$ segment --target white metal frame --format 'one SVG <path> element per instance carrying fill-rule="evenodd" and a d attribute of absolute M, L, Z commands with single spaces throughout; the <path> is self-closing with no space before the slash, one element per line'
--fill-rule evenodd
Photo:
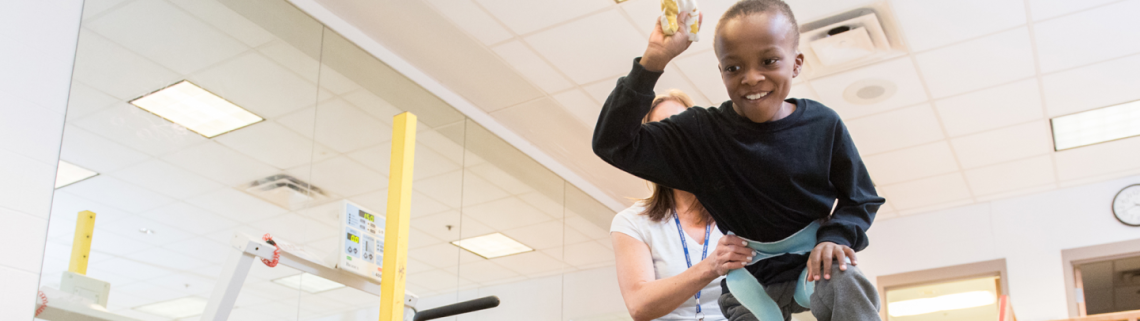
<path fill-rule="evenodd" d="M 253 238 L 241 233 L 236 233 L 230 244 L 235 251 L 230 253 L 207 306 L 201 318 L 202 321 L 226 321 L 234 306 L 236 300 L 254 262 L 259 258 L 272 259 L 275 247 L 261 240 Z M 346 286 L 379 296 L 381 292 L 381 285 L 371 279 L 323 265 L 290 252 L 282 247 L 278 264 L 286 266 L 342 284 Z M 405 293 L 405 305 L 410 308 L 415 308 L 418 297 L 410 292 Z"/>

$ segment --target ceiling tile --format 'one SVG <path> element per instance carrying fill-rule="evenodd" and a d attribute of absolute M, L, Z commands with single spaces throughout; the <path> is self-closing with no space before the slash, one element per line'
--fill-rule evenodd
<path fill-rule="evenodd" d="M 169 244 L 164 246 L 163 248 L 183 255 L 199 259 L 209 263 L 218 264 L 225 263 L 231 251 L 236 251 L 225 244 L 219 243 L 206 238 L 199 237 Z"/>
<path fill-rule="evenodd" d="M 471 217 L 485 224 L 490 227 L 501 231 L 530 225 L 550 221 L 554 218 L 528 205 L 520 199 L 515 197 L 508 197 L 503 199 L 476 205 L 468 206 L 464 208 L 463 213 L 466 217 Z"/>
<path fill-rule="evenodd" d="M 1036 72 L 1032 48 L 1027 28 L 1019 28 L 1000 33 L 916 55 L 918 66 L 932 95 L 937 99 L 1033 76 Z M 989 11 L 983 10 L 971 9 L 971 11 Z"/>
<path fill-rule="evenodd" d="M 476 174 L 502 189 L 509 194 L 514 195 L 522 194 L 530 192 L 534 190 L 532 187 L 507 173 L 491 163 L 484 163 L 466 168 L 468 172 Z"/>
<path fill-rule="evenodd" d="M 712 105 L 719 106 L 721 103 L 730 99 L 724 86 L 719 69 L 719 62 L 713 51 L 709 50 L 676 59 L 672 62 L 688 77 L 702 94 L 709 99 Z M 612 90 L 615 85 L 611 81 L 608 90 Z"/>
<path fill-rule="evenodd" d="M 135 239 L 119 235 L 101 227 L 97 227 L 93 233 L 92 250 L 93 267 L 103 268 L 105 262 L 113 260 L 118 256 L 125 257 L 157 246 L 148 242 L 141 242 Z M 138 278 L 132 275 L 124 275 L 133 278 Z M 98 262 L 93 261 L 98 258 Z"/>
<path fill-rule="evenodd" d="M 477 39 L 485 45 L 490 45 L 504 41 L 515 36 L 510 32 L 491 16 L 470 0 L 427 0 L 428 3 L 462 29 Z"/>
<path fill-rule="evenodd" d="M 612 262 L 615 259 L 613 251 L 605 247 L 594 241 L 587 242 L 565 246 L 563 260 L 568 264 L 579 267 L 608 262 Z"/>
<path fill-rule="evenodd" d="M 496 281 L 516 277 L 520 274 L 505 268 L 489 260 L 484 261 L 467 264 L 460 266 L 459 275 L 464 278 L 479 283 L 491 283 Z"/>
<path fill-rule="evenodd" d="M 1134 137 L 1062 151 L 1054 153 L 1059 181 L 1066 181 L 1087 178 L 1140 168 L 1140 162 L 1135 161 L 1140 158 L 1140 137 Z"/>
<path fill-rule="evenodd" d="M 584 84 L 614 76 L 627 73 L 632 66 L 633 58 L 641 55 L 645 48 L 647 41 L 617 10 L 609 10 L 525 37 L 526 42 L 572 80 L 579 84 Z M 526 2 L 535 4 L 555 1 L 549 0 L 535 1 L 531 0 L 521 0 Z M 558 2 L 580 6 L 581 1 L 573 2 Z M 519 1 L 494 1 L 498 3 Z M 596 48 L 607 48 L 600 51 Z"/>
<path fill-rule="evenodd" d="M 463 185 L 462 204 L 466 207 L 476 204 L 481 204 L 486 202 L 503 198 L 510 195 L 495 185 L 477 175 L 465 173 L 463 179 Z"/>
<path fill-rule="evenodd" d="M 809 85 L 800 83 L 792 86 L 788 96 L 790 98 L 797 98 L 808 99 L 812 100 L 819 101 L 820 99 Z"/>
<path fill-rule="evenodd" d="M 131 255 L 135 257 L 143 257 L 147 258 L 147 262 L 159 267 L 172 270 L 194 270 L 210 264 L 205 261 L 176 253 L 164 248 L 154 248 L 149 250 L 139 252 Z M 182 273 L 176 273 L 173 275 L 164 277 L 165 280 L 158 284 L 167 284 Z M 213 281 L 205 284 L 208 287 L 213 287 Z M 182 284 L 179 284 L 178 289 L 183 289 Z M 147 282 L 154 284 L 158 282 Z"/>
<path fill-rule="evenodd" d="M 517 34 L 525 34 L 575 18 L 613 5 L 607 0 L 588 0 L 570 1 L 544 0 L 475 0 L 500 21 Z"/>
<path fill-rule="evenodd" d="M 290 168 L 313 162 L 318 162 L 336 156 L 336 152 L 322 145 L 316 144 L 311 140 L 272 121 L 264 121 L 218 137 L 214 139 L 219 143 L 260 161 L 278 168 Z"/>
<path fill-rule="evenodd" d="M 168 68 L 184 75 L 191 73 L 229 58 L 248 49 L 248 47 L 214 28 L 189 15 L 166 1 L 156 0 L 142 0 L 132 2 L 84 25 L 119 44 Z"/>
<path fill-rule="evenodd" d="M 1025 80 L 935 101 L 935 106 L 948 133 L 952 137 L 975 133 L 1043 118 L 1043 108 L 1037 78 Z"/>
<path fill-rule="evenodd" d="M 459 253 L 462 249 L 454 245 L 447 243 L 418 248 L 413 251 L 409 250 L 408 254 L 410 258 L 436 268 L 454 266 L 459 263 Z"/>
<path fill-rule="evenodd" d="M 100 14 L 121 4 L 127 0 L 92 0 L 83 2 L 83 18 L 85 20 Z"/>
<path fill-rule="evenodd" d="M 515 70 L 524 76 L 540 88 L 549 93 L 561 91 L 571 87 L 573 84 L 522 42 L 517 40 L 513 40 L 491 48 L 497 54 L 508 64 L 515 68 Z"/>
<path fill-rule="evenodd" d="M 270 233 L 274 238 L 278 238 L 293 243 L 303 243 L 326 238 L 336 236 L 337 232 L 334 228 L 319 224 L 315 221 L 297 214 L 286 214 L 261 220 L 252 224 L 253 227 L 266 233 Z"/>
<path fill-rule="evenodd" d="M 1037 157 L 969 170 L 965 174 L 972 190 L 975 195 L 987 195 L 1011 191 L 1019 189 L 1039 186 L 1054 183 L 1055 179 L 1052 156 L 1048 155 L 1037 156 Z"/>
<path fill-rule="evenodd" d="M 193 238 L 194 235 L 181 229 L 168 224 L 163 223 L 174 223 L 172 222 L 162 222 L 146 218 L 142 216 L 131 216 L 100 227 L 101 230 L 125 237 L 144 244 L 155 246 L 161 246 L 188 239 Z M 143 228 L 152 232 L 153 233 L 144 233 Z"/>
<path fill-rule="evenodd" d="M 528 203 L 530 205 L 556 218 L 564 217 L 564 211 L 563 200 L 561 197 L 555 200 L 548 196 L 536 191 L 519 195 L 516 196 Z"/>
<path fill-rule="evenodd" d="M 76 54 L 75 68 L 73 78 L 83 82 L 102 92 L 123 100 L 131 100 L 142 95 L 167 86 L 179 80 L 181 76 L 108 40 L 97 33 L 81 29 Z"/>
<path fill-rule="evenodd" d="M 463 171 L 454 171 L 454 172 L 420 180 L 413 183 L 413 189 L 426 194 L 431 195 L 430 197 L 441 202 L 446 205 L 455 208 L 459 208 L 462 200 L 463 184 Z"/>
<path fill-rule="evenodd" d="M 547 273 L 564 269 L 568 267 L 565 263 L 552 257 L 546 253 L 541 251 L 533 251 L 514 255 L 497 258 L 491 260 L 503 267 L 524 275 L 533 276 L 538 274 Z"/>
<path fill-rule="evenodd" d="M 901 150 L 865 157 L 863 159 L 876 184 L 881 185 L 887 185 L 927 177 L 955 172 L 959 169 L 949 144 L 945 141 L 940 141 L 932 144 L 922 145 Z"/>
<path fill-rule="evenodd" d="M 929 103 L 909 107 L 870 116 L 846 122 L 848 128 L 855 143 L 859 150 L 861 155 L 870 155 L 936 141 L 944 138 L 940 125 Z"/>
<path fill-rule="evenodd" d="M 616 86 L 617 82 L 621 77 L 611 77 L 613 79 L 603 80 L 581 86 L 582 89 L 592 98 L 596 101 L 602 102 L 606 101 L 609 95 Z"/>
<path fill-rule="evenodd" d="M 1132 18 L 1136 12 L 1140 12 L 1140 1 L 1121 1 L 1116 3 L 1058 18 L 1036 24 L 1034 31 L 1042 72 L 1046 73 L 1140 52 L 1140 33 L 1133 32 Z"/>
<path fill-rule="evenodd" d="M 344 196 L 358 195 L 367 192 L 386 188 L 388 181 L 386 176 L 370 169 L 344 156 L 339 156 L 312 165 L 291 169 L 288 172 L 296 177 L 309 177 L 308 181 L 320 188 Z"/>
<path fill-rule="evenodd" d="M 387 101 L 366 90 L 358 90 L 343 95 L 342 98 L 354 106 L 374 117 L 383 123 L 391 125 L 394 116 L 404 112 Z M 427 129 L 430 127 L 424 126 L 417 126 L 418 131 L 422 129 Z"/>
<path fill-rule="evenodd" d="M 1027 3 L 1030 9 L 1033 20 L 1038 21 L 1051 18 L 1070 13 L 1090 8 L 1115 1 L 1117 0 L 1084 0 L 1080 1 L 1062 0 L 1028 0 Z"/>
<path fill-rule="evenodd" d="M 118 143 L 153 156 L 159 156 L 206 141 L 204 137 L 181 126 L 170 122 L 144 110 L 129 104 L 120 104 L 95 113 L 78 121 L 75 125 Z"/>
<path fill-rule="evenodd" d="M 502 233 L 532 248 L 539 250 L 560 247 L 566 244 L 571 244 L 584 242 L 591 239 L 571 228 L 566 228 L 562 221 L 550 221 L 513 229 L 505 230 Z"/>
<path fill-rule="evenodd" d="M 934 2 L 918 0 L 895 0 L 891 3 L 912 50 L 918 52 L 988 34 L 1025 24 L 1026 16 L 1023 0 L 968 0 L 952 2 Z"/>
<path fill-rule="evenodd" d="M 432 290 L 446 290 L 450 291 L 456 288 L 461 283 L 466 283 L 471 281 L 462 280 L 453 273 L 451 273 L 439 269 L 415 274 L 409 274 L 407 278 L 408 281 Z"/>
<path fill-rule="evenodd" d="M 391 139 L 392 129 L 387 123 L 381 122 L 342 100 L 338 99 L 319 104 L 315 113 L 310 109 L 305 109 L 284 117 L 278 121 L 293 130 L 307 137 L 315 137 L 316 141 L 341 153 L 347 153 L 364 147 L 378 144 Z"/>
<path fill-rule="evenodd" d="M 434 237 L 427 233 L 414 228 L 410 228 L 409 239 L 408 244 L 409 244 L 408 248 L 413 249 L 435 245 L 444 243 L 439 239 Z M 409 273 L 414 273 L 419 272 L 413 270 L 409 267 Z M 409 266 L 412 264 L 409 261 Z"/>
<path fill-rule="evenodd" d="M 1140 55 L 1113 60 L 1048 75 L 1042 77 L 1047 112 L 1049 117 L 1054 117 L 1140 99 L 1140 91 L 1135 90 L 1140 84 L 1140 73 L 1134 72 L 1140 69 Z"/>
<path fill-rule="evenodd" d="M 172 199 L 106 175 L 101 175 L 67 186 L 62 189 L 86 199 L 97 200 L 102 203 L 133 213 L 141 213 L 172 202 Z"/>
<path fill-rule="evenodd" d="M 214 142 L 208 142 L 199 145 L 183 149 L 164 157 L 163 160 L 175 165 L 229 186 L 235 186 L 253 181 L 280 172 L 277 168 L 267 165 L 247 156 Z"/>
<path fill-rule="evenodd" d="M 568 212 L 563 221 L 567 227 L 574 230 L 591 239 L 609 239 L 610 235 L 608 229 L 608 225 L 604 228 L 595 224 L 572 212 Z M 566 235 L 569 236 L 573 233 L 567 231 Z"/>
<path fill-rule="evenodd" d="M 150 160 L 110 174 L 111 175 L 122 180 L 177 199 L 183 199 L 221 188 L 222 185 L 197 175 L 178 168 L 165 162 L 155 159 Z"/>
<path fill-rule="evenodd" d="M 969 169 L 1048 153 L 1053 150 L 1050 129 L 1048 121 L 1036 121 L 1032 122 L 967 136 L 952 139 L 951 143 L 963 168 Z"/>
<path fill-rule="evenodd" d="M 113 259 L 101 262 L 97 268 L 100 270 L 111 271 L 117 271 L 123 274 L 127 274 L 141 280 L 151 279 L 172 274 L 170 270 L 159 268 L 149 264 L 129 259 L 120 258 L 118 259 Z"/>
<path fill-rule="evenodd" d="M 218 191 L 188 199 L 186 202 L 191 204 L 221 215 L 226 218 L 232 220 L 245 223 L 252 222 L 285 213 L 286 210 L 252 196 L 233 189 L 223 189 Z"/>
<path fill-rule="evenodd" d="M 672 89 L 680 90 L 690 96 L 696 106 L 708 106 L 711 102 L 690 83 L 683 73 L 682 74 L 674 64 L 667 66 L 665 72 L 658 80 L 655 86 L 654 90 L 657 95 L 666 95 Z"/>
<path fill-rule="evenodd" d="M 66 116 L 68 121 L 73 121 L 82 117 L 101 110 L 121 101 L 121 100 L 99 91 L 91 87 L 76 80 L 72 81 L 70 94 L 67 106 Z"/>
<path fill-rule="evenodd" d="M 595 126 L 603 104 L 597 102 L 593 99 L 584 91 L 580 89 L 573 89 L 565 92 L 553 95 L 553 98 L 557 101 L 577 120 L 586 126 L 592 127 Z"/>
<path fill-rule="evenodd" d="M 899 210 L 904 210 L 970 199 L 971 195 L 965 181 L 960 173 L 954 173 L 898 184 L 879 187 L 892 197 L 891 202 L 893 207 Z"/>
<path fill-rule="evenodd" d="M 48 238 L 52 238 L 61 236 L 66 238 L 69 245 L 71 239 L 74 235 L 74 229 L 78 214 L 82 211 L 91 211 L 97 214 L 97 226 L 110 223 L 123 218 L 133 215 L 120 209 L 83 198 L 63 190 L 59 190 L 54 193 L 51 205 L 51 218 L 49 222 Z"/>
<path fill-rule="evenodd" d="M 411 226 L 432 236 L 445 242 L 455 241 L 463 238 L 483 235 L 492 233 L 496 231 L 479 222 L 469 219 L 465 219 L 457 212 L 451 211 L 441 213 L 428 215 L 417 217 L 413 217 L 411 221 Z"/>
<path fill-rule="evenodd" d="M 820 97 L 820 101 L 834 109 L 845 119 L 851 119 L 920 103 L 928 100 L 926 91 L 914 65 L 908 56 L 818 79 L 811 79 L 810 85 Z M 873 80 L 885 81 L 896 86 L 896 92 L 889 98 L 875 104 L 858 104 L 850 102 L 844 98 L 845 91 L 852 86 L 861 86 L 860 81 Z"/>
<path fill-rule="evenodd" d="M 220 1 L 174 0 L 169 0 L 173 3 L 208 24 L 251 47 L 256 47 L 271 41 L 276 38 L 273 34 L 265 30 L 249 19 L 223 5 Z"/>
<path fill-rule="evenodd" d="M 316 85 L 305 80 L 259 53 L 251 52 L 232 59 L 190 76 L 189 80 L 205 89 L 222 97 L 262 117 L 274 118 L 316 103 L 318 89 Z"/>
<path fill-rule="evenodd" d="M 165 224 L 178 227 L 192 234 L 201 235 L 230 228 L 239 225 L 239 223 L 198 207 L 181 202 L 177 202 L 142 214 L 143 217 Z"/>

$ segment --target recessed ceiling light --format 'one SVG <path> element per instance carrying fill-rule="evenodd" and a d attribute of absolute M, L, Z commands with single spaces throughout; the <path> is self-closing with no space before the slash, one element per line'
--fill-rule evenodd
<path fill-rule="evenodd" d="M 863 79 L 855 82 L 851 84 L 844 90 L 843 95 L 844 99 L 849 102 L 854 104 L 865 105 L 877 103 L 890 98 L 897 92 L 897 86 L 892 82 L 879 79 Z"/>
<path fill-rule="evenodd" d="M 345 285 L 314 275 L 307 273 L 303 273 L 273 280 L 273 282 L 295 289 L 299 289 L 311 293 L 317 293 L 339 288 L 344 287 Z"/>
<path fill-rule="evenodd" d="M 996 297 L 994 293 L 989 291 L 973 291 L 967 292 L 951 294 L 930 298 L 915 299 L 902 301 L 892 302 L 888 304 L 888 312 L 890 316 L 897 317 L 917 315 L 943 311 L 971 308 L 994 304 L 996 301 Z"/>
<path fill-rule="evenodd" d="M 98 173 L 61 160 L 58 165 L 55 187 L 56 189 L 99 175 Z"/>
<path fill-rule="evenodd" d="M 136 307 L 133 309 L 138 311 L 159 316 L 176 319 L 190 317 L 202 314 L 208 303 L 206 299 L 195 297 L 186 297 L 183 298 Z"/>
<path fill-rule="evenodd" d="M 264 119 L 188 81 L 184 80 L 167 87 L 133 100 L 130 103 L 206 137 L 210 138 L 259 122 Z"/>
<path fill-rule="evenodd" d="M 500 233 L 491 234 L 454 241 L 451 243 L 475 254 L 488 259 L 532 251 L 535 250 Z"/>
<path fill-rule="evenodd" d="M 1055 150 L 1059 151 L 1089 145 L 1136 136 L 1140 136 L 1140 100 L 1058 117 L 1051 119 Z"/>

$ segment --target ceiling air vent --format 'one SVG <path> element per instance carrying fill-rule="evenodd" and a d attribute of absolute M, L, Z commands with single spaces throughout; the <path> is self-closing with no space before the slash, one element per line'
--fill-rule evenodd
<path fill-rule="evenodd" d="M 832 74 L 904 55 L 906 51 L 886 3 L 882 2 L 876 5 L 857 9 L 809 23 L 801 25 L 800 51 L 804 54 L 806 67 L 803 72 L 808 76 L 814 78 Z"/>
<path fill-rule="evenodd" d="M 334 195 L 325 192 L 321 189 L 308 183 L 286 174 L 277 174 L 254 181 L 239 188 L 250 194 L 289 210 L 299 210 L 308 206 L 314 206 L 325 202 L 334 199 Z"/>

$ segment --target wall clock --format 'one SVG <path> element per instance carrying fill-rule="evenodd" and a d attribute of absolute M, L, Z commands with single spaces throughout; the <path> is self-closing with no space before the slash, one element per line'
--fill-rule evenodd
<path fill-rule="evenodd" d="M 1135 184 L 1123 188 L 1114 198 L 1112 205 L 1113 212 L 1116 218 L 1122 223 L 1126 225 L 1140 227 L 1140 184 Z"/>

